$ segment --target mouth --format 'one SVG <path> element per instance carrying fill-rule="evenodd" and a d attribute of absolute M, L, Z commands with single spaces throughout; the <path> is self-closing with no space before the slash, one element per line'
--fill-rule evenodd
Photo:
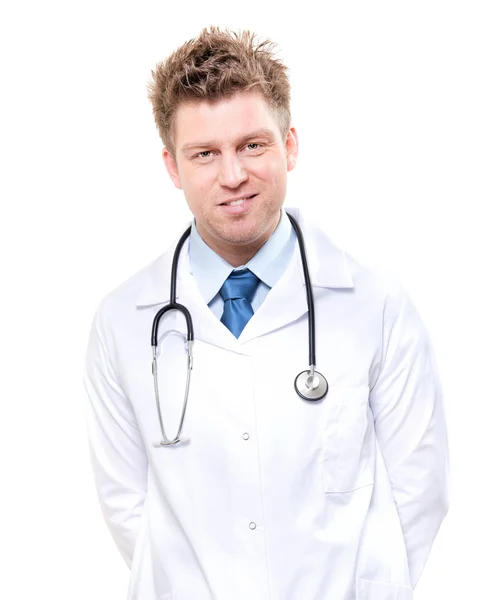
<path fill-rule="evenodd" d="M 238 206 L 242 204 L 247 200 L 254 198 L 258 194 L 253 194 L 251 195 L 245 196 L 238 199 L 233 200 L 221 203 L 220 206 Z"/>
<path fill-rule="evenodd" d="M 219 205 L 223 211 L 227 214 L 232 215 L 242 214 L 246 212 L 249 208 L 252 203 L 252 200 L 259 194 L 252 194 L 241 198 L 225 202 Z"/>

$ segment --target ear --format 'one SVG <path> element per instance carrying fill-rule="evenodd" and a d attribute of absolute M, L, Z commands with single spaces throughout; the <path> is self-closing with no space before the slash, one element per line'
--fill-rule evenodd
<path fill-rule="evenodd" d="M 162 151 L 162 157 L 169 175 L 174 184 L 177 189 L 182 189 L 177 165 L 174 156 L 168 151 L 165 146 Z"/>
<path fill-rule="evenodd" d="M 286 138 L 285 142 L 287 159 L 287 170 L 290 171 L 296 166 L 298 154 L 298 147 L 299 145 L 297 132 L 293 126 L 289 131 Z"/>

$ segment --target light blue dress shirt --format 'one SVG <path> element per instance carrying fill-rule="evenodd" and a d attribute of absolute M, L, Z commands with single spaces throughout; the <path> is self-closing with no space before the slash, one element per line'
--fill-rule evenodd
<path fill-rule="evenodd" d="M 219 292 L 224 282 L 233 270 L 247 268 L 259 278 L 260 282 L 251 303 L 253 311 L 256 312 L 270 290 L 281 277 L 293 256 L 296 240 L 296 235 L 284 210 L 282 209 L 279 223 L 272 235 L 247 264 L 235 268 L 222 258 L 207 245 L 200 236 L 194 221 L 189 239 L 189 258 L 191 271 L 197 283 L 199 290 L 205 301 L 219 320 L 222 316 L 224 304 Z"/>

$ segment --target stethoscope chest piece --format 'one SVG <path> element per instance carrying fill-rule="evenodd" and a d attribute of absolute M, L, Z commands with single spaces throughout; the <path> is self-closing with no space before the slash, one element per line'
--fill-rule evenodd
<path fill-rule="evenodd" d="M 305 370 L 296 377 L 294 384 L 295 389 L 298 395 L 303 399 L 309 401 L 318 401 L 323 399 L 327 393 L 328 389 L 328 382 L 322 374 L 316 371 Z"/>

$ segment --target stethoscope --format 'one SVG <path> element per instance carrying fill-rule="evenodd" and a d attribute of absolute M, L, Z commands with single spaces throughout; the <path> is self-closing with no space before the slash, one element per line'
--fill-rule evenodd
<path fill-rule="evenodd" d="M 191 233 L 191 225 L 183 234 L 179 240 L 174 253 L 171 271 L 170 302 L 159 310 L 154 318 L 152 327 L 151 342 L 153 358 L 152 369 L 157 410 L 163 439 L 159 442 L 152 443 L 156 447 L 177 444 L 180 440 L 189 395 L 190 377 L 193 364 L 192 349 L 194 338 L 193 325 L 190 312 L 185 306 L 176 302 L 176 294 L 177 272 L 180 252 L 185 241 Z M 170 440 L 166 436 L 160 404 L 157 375 L 157 358 L 161 353 L 164 341 L 169 334 L 180 335 L 184 340 L 187 351 L 187 374 L 185 394 L 178 432 L 174 439 Z M 298 374 L 294 382 L 294 386 L 297 393 L 304 401 L 318 401 L 323 399 L 328 391 L 328 383 L 325 377 L 316 370 L 315 337 L 315 317 L 313 297 L 303 236 L 300 227 L 296 221 L 290 214 L 286 213 L 296 233 L 299 245 L 305 281 L 308 307 L 309 365 L 309 369 Z M 158 341 L 157 333 L 160 320 L 170 310 L 178 310 L 184 315 L 187 327 L 187 337 L 175 330 L 165 331 Z"/>

